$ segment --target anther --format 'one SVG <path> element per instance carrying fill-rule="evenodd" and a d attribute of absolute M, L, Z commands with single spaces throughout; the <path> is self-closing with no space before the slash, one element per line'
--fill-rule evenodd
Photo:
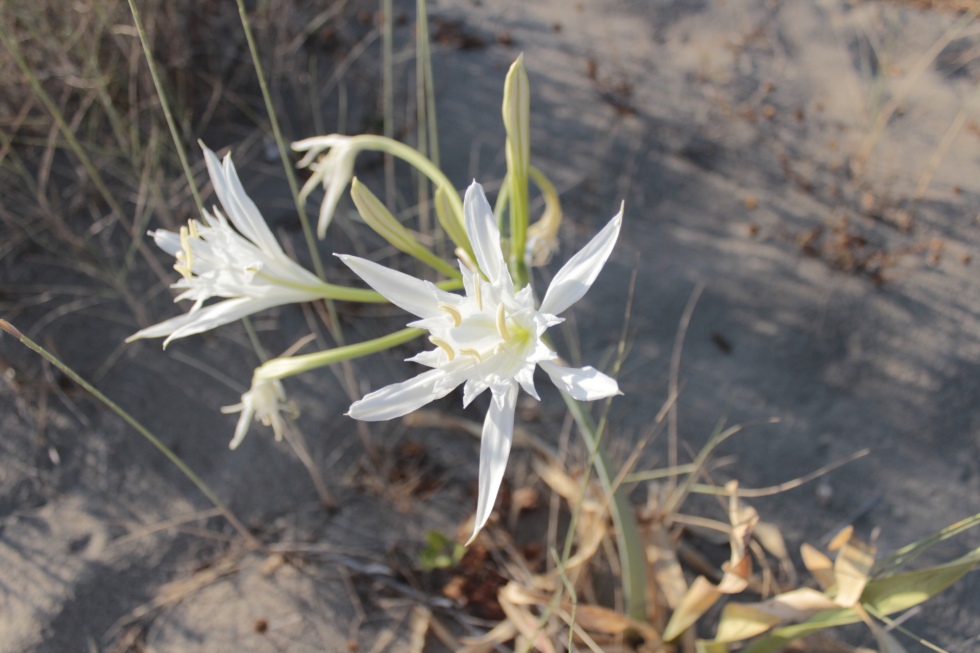
<path fill-rule="evenodd" d="M 444 302 L 438 302 L 438 308 L 450 315 L 453 321 L 453 327 L 459 327 L 462 321 L 461 313 L 454 307 Z"/>
<path fill-rule="evenodd" d="M 444 340 L 434 336 L 430 336 L 429 341 L 433 344 L 437 346 L 441 349 L 447 354 L 449 361 L 452 361 L 455 357 L 455 353 L 449 343 Z"/>
<path fill-rule="evenodd" d="M 187 226 L 181 226 L 179 234 L 182 249 L 176 256 L 178 263 L 174 264 L 174 269 L 180 273 L 185 278 L 189 280 L 192 275 L 192 253 L 190 240 L 191 236 L 191 232 Z M 196 230 L 192 221 L 191 224 L 196 236 Z"/>
<path fill-rule="evenodd" d="M 503 304 L 498 304 L 498 308 L 496 318 L 496 325 L 498 333 L 504 341 L 511 339 L 506 327 L 506 318 L 505 309 Z"/>

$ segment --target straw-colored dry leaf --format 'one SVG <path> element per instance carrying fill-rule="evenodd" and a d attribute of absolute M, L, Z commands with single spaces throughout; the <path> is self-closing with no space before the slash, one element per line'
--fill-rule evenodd
<path fill-rule="evenodd" d="M 576 481 L 557 466 L 537 458 L 532 458 L 532 469 L 547 485 L 567 502 L 574 505 L 579 500 L 581 493 L 581 483 Z"/>
<path fill-rule="evenodd" d="M 836 534 L 831 540 L 828 545 L 828 550 L 832 552 L 838 551 L 840 549 L 851 539 L 854 529 L 852 525 L 848 525 Z"/>
<path fill-rule="evenodd" d="M 674 640 L 698 620 L 697 619 L 713 606 L 722 595 L 721 591 L 705 577 L 699 576 L 694 581 L 670 619 L 663 635 L 663 640 L 669 642 Z"/>
<path fill-rule="evenodd" d="M 797 581 L 796 571 L 790 556 L 784 539 L 780 530 L 775 524 L 760 521 L 754 528 L 754 537 L 762 546 L 765 550 L 779 561 L 780 569 L 785 577 L 789 587 L 795 586 Z"/>
<path fill-rule="evenodd" d="M 539 620 L 527 606 L 539 604 L 533 595 L 512 581 L 500 589 L 498 596 L 499 604 L 510 622 L 516 627 L 517 633 L 535 648 L 543 653 L 557 653 L 557 651 Z"/>
<path fill-rule="evenodd" d="M 791 621 L 797 622 L 806 620 L 814 614 L 824 610 L 830 610 L 840 607 L 825 594 L 809 588 L 800 588 L 779 595 L 765 601 L 747 604 L 731 603 L 725 606 L 720 619 L 715 641 L 733 642 L 743 640 L 762 633 L 780 623 Z"/>
<path fill-rule="evenodd" d="M 506 620 L 499 623 L 492 629 L 483 635 L 477 638 L 464 638 L 461 640 L 464 646 L 458 649 L 458 653 L 490 653 L 503 644 L 514 639 L 518 633 L 516 626 L 510 620 Z"/>
<path fill-rule="evenodd" d="M 673 641 L 693 624 L 724 594 L 735 594 L 744 591 L 748 586 L 751 573 L 751 559 L 748 548 L 755 527 L 759 520 L 758 513 L 750 506 L 740 501 L 737 495 L 737 481 L 730 481 L 725 488 L 729 495 L 730 542 L 731 552 L 730 560 L 725 566 L 724 575 L 716 587 L 706 578 L 700 575 L 691 586 L 672 616 L 665 630 L 664 641 Z"/>
<path fill-rule="evenodd" d="M 619 635 L 629 630 L 633 630 L 638 633 L 648 642 L 660 642 L 660 633 L 648 624 L 636 621 L 610 609 L 601 606 L 585 604 L 577 604 L 574 611 L 574 620 L 576 624 L 589 633 L 598 633 L 610 635 Z M 562 602 L 562 609 L 566 616 L 572 614 L 572 606 L 570 602 Z"/>
<path fill-rule="evenodd" d="M 646 530 L 646 544 L 645 549 L 650 571 L 653 575 L 656 588 L 660 590 L 668 606 L 676 610 L 688 589 L 688 585 L 670 539 L 667 529 L 657 522 Z"/>
<path fill-rule="evenodd" d="M 431 610 L 422 605 L 416 605 L 412 611 L 410 632 L 408 644 L 408 650 L 412 653 L 423 653 L 424 648 L 432 617 Z"/>
<path fill-rule="evenodd" d="M 864 591 L 875 557 L 875 548 L 853 537 L 841 547 L 834 565 L 834 576 L 837 588 L 835 600 L 840 606 L 849 607 L 856 605 Z"/>
<path fill-rule="evenodd" d="M 827 590 L 831 588 L 836 582 L 833 570 L 833 563 L 830 558 L 811 545 L 804 543 L 801 547 L 801 554 L 804 565 L 822 589 Z"/>

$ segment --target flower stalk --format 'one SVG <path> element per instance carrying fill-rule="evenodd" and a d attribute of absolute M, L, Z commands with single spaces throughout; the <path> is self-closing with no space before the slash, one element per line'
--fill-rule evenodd
<path fill-rule="evenodd" d="M 528 75 L 523 65 L 523 54 L 512 65 L 506 77 L 502 110 L 504 124 L 507 135 L 505 149 L 507 163 L 510 201 L 510 250 L 509 267 L 515 284 L 521 287 L 529 282 L 525 256 L 525 251 L 529 221 L 528 181 L 530 153 L 529 117 L 530 111 L 530 96 Z"/>
<path fill-rule="evenodd" d="M 455 187 L 445 174 L 429 159 L 412 147 L 388 137 L 368 134 L 353 136 L 343 136 L 335 134 L 305 139 L 292 144 L 293 150 L 306 153 L 297 166 L 313 168 L 315 172 L 300 193 L 305 198 L 315 184 L 322 183 L 327 186 L 328 197 L 332 198 L 336 187 L 344 188 L 352 179 L 354 158 L 362 151 L 373 151 L 390 154 L 412 166 L 431 180 L 436 189 L 438 207 L 441 192 L 445 210 L 439 213 L 440 222 L 447 234 L 456 245 L 472 256 L 473 250 L 463 226 L 463 202 Z M 324 221 L 329 221 L 335 208 L 335 203 L 325 211 L 321 211 L 319 232 L 325 233 Z M 336 157 L 337 165 L 329 165 L 333 148 L 344 147 L 344 157 Z"/>

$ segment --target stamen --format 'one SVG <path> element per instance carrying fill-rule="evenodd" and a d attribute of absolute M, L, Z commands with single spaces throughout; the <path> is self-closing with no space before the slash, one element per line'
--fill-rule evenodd
<path fill-rule="evenodd" d="M 443 350 L 447 355 L 450 362 L 455 358 L 455 353 L 449 343 L 444 340 L 434 336 L 430 336 L 429 341 Z"/>
<path fill-rule="evenodd" d="M 503 304 L 498 304 L 498 308 L 496 318 L 496 324 L 497 330 L 502 339 L 506 341 L 510 339 L 510 336 L 506 327 L 506 318 L 505 309 Z"/>
<path fill-rule="evenodd" d="M 482 363 L 482 357 L 478 350 L 469 347 L 465 347 L 460 349 L 461 354 L 470 356 L 476 359 L 477 363 Z"/>
<path fill-rule="evenodd" d="M 473 278 L 474 286 L 474 293 L 477 305 L 478 310 L 482 311 L 482 303 L 481 286 L 482 282 L 480 278 L 479 273 L 475 273 Z"/>
<path fill-rule="evenodd" d="M 454 327 L 459 327 L 462 321 L 462 316 L 458 309 L 444 302 L 438 302 L 438 308 L 448 314 L 452 317 Z"/>
<path fill-rule="evenodd" d="M 190 280 L 192 275 L 192 253 L 190 241 L 192 233 L 187 226 L 181 226 L 179 234 L 182 250 L 175 255 L 178 262 L 174 264 L 174 269 L 182 275 L 185 279 Z M 191 221 L 191 229 L 193 229 L 193 234 L 196 238 L 196 228 Z"/>

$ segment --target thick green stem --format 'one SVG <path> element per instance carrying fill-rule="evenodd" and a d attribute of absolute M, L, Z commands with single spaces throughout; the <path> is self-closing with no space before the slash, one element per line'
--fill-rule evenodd
<path fill-rule="evenodd" d="M 577 401 L 563 391 L 562 396 L 579 428 L 580 433 L 588 449 L 594 469 L 609 499 L 609 505 L 615 528 L 622 575 L 622 586 L 628 617 L 644 623 L 647 619 L 645 597 L 646 579 L 646 559 L 634 510 L 622 485 L 614 486 L 616 474 L 600 442 L 601 438 L 590 416 Z"/>
<path fill-rule="evenodd" d="M 409 341 L 425 334 L 425 330 L 414 328 L 408 328 L 371 340 L 304 355 L 270 360 L 255 370 L 254 378 L 261 380 L 276 380 L 347 360 L 386 350 Z"/>

